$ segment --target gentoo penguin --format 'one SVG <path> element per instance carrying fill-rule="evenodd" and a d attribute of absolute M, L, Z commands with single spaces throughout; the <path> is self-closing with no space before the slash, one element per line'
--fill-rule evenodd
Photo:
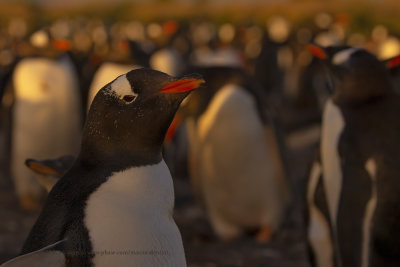
<path fill-rule="evenodd" d="M 151 69 L 140 69 L 131 71 L 103 87 L 96 96 L 89 111 L 83 134 L 80 153 L 74 164 L 52 189 L 41 213 L 24 244 L 21 254 L 40 253 L 42 257 L 34 259 L 46 261 L 47 256 L 60 263 L 56 266 L 186 266 L 185 257 L 180 233 L 172 217 L 174 198 L 172 179 L 168 169 L 162 158 L 161 152 L 164 136 L 182 100 L 193 90 L 199 87 L 204 81 L 199 75 L 186 76 L 179 79 Z"/>
<path fill-rule="evenodd" d="M 350 47 L 321 47 L 310 45 L 309 49 L 314 55 L 323 60 L 332 79 L 334 92 L 325 105 L 322 122 L 322 129 L 319 153 L 321 158 L 315 161 L 310 173 L 307 196 L 309 207 L 308 237 L 313 256 L 315 266 L 361 266 L 400 266 L 400 213 L 398 208 L 400 204 L 398 176 L 400 175 L 400 166 L 397 161 L 400 156 L 400 144 L 397 140 L 400 133 L 400 96 L 395 92 L 388 68 L 374 56 L 362 48 Z"/>
<path fill-rule="evenodd" d="M 11 167 L 11 173 L 15 183 L 16 191 L 22 206 L 27 209 L 38 209 L 37 199 L 40 198 L 42 188 L 36 181 L 32 172 L 23 166 L 25 159 L 29 157 L 38 158 L 54 158 L 60 155 L 70 154 L 76 155 L 79 149 L 82 121 L 81 100 L 76 72 L 72 62 L 68 56 L 61 56 L 57 58 L 39 57 L 29 57 L 22 60 L 16 65 L 12 79 L 14 94 L 14 101 L 12 109 Z"/>
<path fill-rule="evenodd" d="M 24 164 L 36 174 L 37 181 L 49 192 L 57 181 L 64 175 L 73 164 L 75 160 L 75 157 L 71 155 L 67 155 L 54 159 L 39 160 L 31 159 L 27 159 Z"/>
<path fill-rule="evenodd" d="M 189 171 L 194 190 L 204 205 L 214 230 L 219 237 L 224 240 L 230 240 L 236 238 L 250 230 L 260 230 L 257 236 L 259 240 L 265 241 L 269 240 L 279 227 L 285 212 L 288 202 L 288 189 L 282 161 L 280 147 L 278 143 L 273 122 L 268 116 L 265 111 L 263 91 L 242 69 L 231 67 L 199 67 L 194 70 L 204 76 L 208 86 L 203 90 L 194 92 L 180 110 L 178 114 L 182 116 L 187 127 L 189 143 Z"/>

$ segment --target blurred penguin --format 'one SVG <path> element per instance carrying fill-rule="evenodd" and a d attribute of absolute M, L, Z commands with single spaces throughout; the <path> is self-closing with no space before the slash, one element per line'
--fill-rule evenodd
<path fill-rule="evenodd" d="M 396 92 L 400 93 L 400 58 L 398 57 L 392 57 L 392 58 L 385 60 L 386 64 L 389 69 L 394 80 L 394 84 Z"/>
<path fill-rule="evenodd" d="M 309 211 L 307 231 L 314 266 L 361 266 L 400 266 L 400 240 L 398 207 L 400 203 L 398 178 L 400 171 L 398 162 L 400 147 L 398 140 L 400 129 L 398 117 L 400 113 L 400 96 L 395 92 L 391 77 L 387 67 L 391 68 L 399 64 L 399 56 L 385 64 L 364 49 L 346 46 L 322 48 L 311 44 L 308 49 L 317 57 L 323 60 L 333 83 L 334 93 L 325 105 L 322 121 L 321 143 L 319 152 L 320 156 L 313 164 L 310 174 L 307 196 Z"/>
<path fill-rule="evenodd" d="M 185 118 L 189 142 L 189 171 L 195 192 L 206 208 L 212 225 L 217 235 L 224 240 L 229 240 L 239 237 L 248 230 L 258 230 L 257 239 L 261 241 L 268 241 L 280 226 L 287 206 L 289 194 L 282 160 L 282 156 L 274 122 L 265 111 L 265 97 L 261 88 L 245 73 L 240 68 L 224 67 L 198 67 L 191 70 L 201 74 L 207 82 L 206 88 L 193 93 L 186 103 L 181 106 L 176 118 Z"/>
<path fill-rule="evenodd" d="M 22 165 L 27 157 L 41 158 L 50 158 L 66 154 L 75 155 L 78 151 L 82 124 L 81 117 L 81 100 L 76 69 L 68 54 L 62 52 L 70 49 L 70 43 L 66 40 L 56 40 L 52 43 L 53 47 L 50 46 L 50 38 L 45 38 L 46 33 L 42 31 L 39 48 L 34 52 L 37 56 L 26 57 L 16 65 L 12 78 L 12 89 L 14 93 L 14 98 L 12 110 L 11 167 L 11 172 L 20 203 L 23 208 L 29 210 L 39 209 L 39 200 L 43 192 L 41 187 L 36 181 L 32 173 Z M 35 38 L 33 43 L 35 46 Z"/>
<path fill-rule="evenodd" d="M 168 74 L 174 76 L 180 75 L 186 67 L 180 54 L 173 48 L 168 48 L 168 47 L 159 50 L 152 54 L 150 60 L 150 66 L 151 68 Z"/>
<path fill-rule="evenodd" d="M 62 156 L 58 158 L 54 159 L 37 160 L 33 159 L 28 159 L 25 161 L 25 165 L 34 172 L 35 172 L 37 181 L 45 188 L 47 192 L 50 192 L 53 187 L 57 182 L 69 169 L 73 164 L 75 160 L 75 156 L 68 155 L 66 156 Z"/>

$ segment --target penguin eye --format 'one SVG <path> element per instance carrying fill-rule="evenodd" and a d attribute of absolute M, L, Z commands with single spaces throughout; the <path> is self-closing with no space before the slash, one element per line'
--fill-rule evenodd
<path fill-rule="evenodd" d="M 136 98 L 138 96 L 132 95 L 125 95 L 122 99 L 128 104 L 133 102 Z"/>

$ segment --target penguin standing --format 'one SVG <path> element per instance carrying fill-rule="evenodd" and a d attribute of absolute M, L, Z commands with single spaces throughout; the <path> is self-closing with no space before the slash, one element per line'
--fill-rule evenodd
<path fill-rule="evenodd" d="M 16 261 L 57 260 L 60 266 L 186 266 L 185 257 L 180 233 L 172 217 L 174 198 L 172 179 L 161 154 L 163 139 L 181 101 L 204 81 L 197 75 L 188 76 L 178 79 L 150 69 L 138 69 L 121 76 L 101 89 L 96 96 L 90 109 L 84 129 L 80 154 L 72 167 L 51 190 L 43 210 L 31 231 L 22 249 L 22 256 L 11 261 L 9 266 Z"/>
<path fill-rule="evenodd" d="M 31 57 L 21 60 L 15 68 L 13 75 L 14 102 L 12 109 L 11 166 L 11 172 L 19 199 L 22 206 L 27 209 L 38 209 L 37 201 L 40 197 L 42 192 L 41 186 L 37 183 L 33 175 L 24 165 L 25 159 L 29 157 L 40 158 L 53 158 L 66 154 L 76 155 L 78 151 L 82 124 L 81 119 L 81 101 L 75 69 L 69 57 L 65 55 L 55 59 L 44 57 Z"/>
<path fill-rule="evenodd" d="M 273 122 L 266 116 L 263 103 L 265 99 L 262 93 L 262 89 L 246 74 L 240 68 L 224 67 L 201 67 L 193 69 L 204 76 L 207 81 L 207 88 L 193 93 L 185 105 L 181 107 L 182 116 L 186 117 L 186 121 L 189 143 L 189 171 L 194 190 L 205 206 L 212 225 L 217 235 L 224 240 L 235 239 L 249 230 L 260 230 L 256 238 L 267 242 L 280 226 L 288 203 L 288 189 L 280 149 Z"/>
<path fill-rule="evenodd" d="M 334 93 L 324 106 L 320 150 L 320 159 L 314 163 L 310 175 L 307 196 L 309 208 L 308 236 L 315 266 L 371 266 L 400 266 L 400 214 L 398 207 L 400 203 L 398 178 L 400 171 L 398 160 L 400 156 L 400 145 L 398 138 L 400 131 L 400 98 L 394 89 L 390 75 L 385 65 L 374 56 L 362 48 L 348 47 L 333 47 L 321 48 L 313 45 L 308 48 L 314 55 L 324 60 L 333 81 Z"/>

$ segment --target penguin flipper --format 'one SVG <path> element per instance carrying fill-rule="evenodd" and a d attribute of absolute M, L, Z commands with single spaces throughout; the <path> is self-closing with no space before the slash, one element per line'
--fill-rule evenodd
<path fill-rule="evenodd" d="M 19 256 L 8 261 L 0 265 L 0 267 L 48 267 L 61 267 L 66 265 L 66 258 L 64 253 L 60 250 L 64 243 L 65 243 L 66 239 L 54 243 L 39 250 Z"/>

